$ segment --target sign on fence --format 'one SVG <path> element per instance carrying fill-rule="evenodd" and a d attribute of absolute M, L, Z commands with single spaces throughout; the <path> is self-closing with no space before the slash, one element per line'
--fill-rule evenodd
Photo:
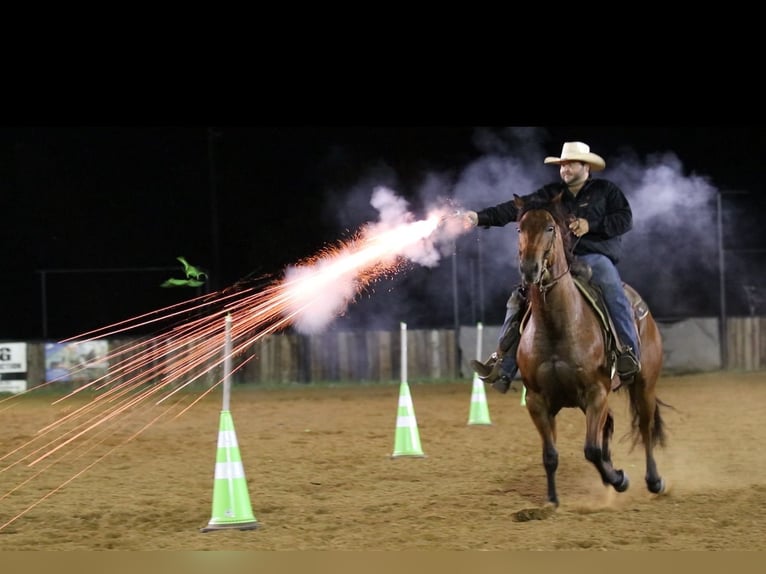
<path fill-rule="evenodd" d="M 16 343 L 0 343 L 0 393 L 4 392 L 17 393 L 23 392 L 27 390 L 27 343 L 21 342 Z"/>

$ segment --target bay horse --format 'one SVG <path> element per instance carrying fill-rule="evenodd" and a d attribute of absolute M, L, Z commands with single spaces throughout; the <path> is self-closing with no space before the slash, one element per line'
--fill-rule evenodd
<path fill-rule="evenodd" d="M 519 268 L 523 285 L 527 286 L 528 310 L 517 353 L 517 363 L 526 391 L 526 407 L 542 439 L 542 455 L 547 481 L 547 501 L 555 507 L 559 505 L 556 483 L 558 456 L 556 445 L 556 417 L 561 408 L 580 408 L 586 418 L 584 457 L 596 467 L 603 483 L 622 493 L 629 487 L 629 478 L 623 470 L 615 468 L 611 459 L 610 444 L 614 428 L 614 418 L 607 402 L 615 380 L 614 358 L 607 352 L 599 316 L 577 286 L 572 275 L 571 237 L 558 195 L 551 202 L 541 203 L 515 196 L 519 237 Z M 645 450 L 646 486 L 651 493 L 659 494 L 665 491 L 665 483 L 658 471 L 653 452 L 654 446 L 665 446 L 665 432 L 659 404 L 670 407 L 655 397 L 655 388 L 662 366 L 663 353 L 660 332 L 648 308 L 637 324 L 640 339 L 642 368 L 631 383 L 625 383 L 618 391 L 628 390 L 631 414 L 630 433 L 634 447 L 641 441 Z"/>

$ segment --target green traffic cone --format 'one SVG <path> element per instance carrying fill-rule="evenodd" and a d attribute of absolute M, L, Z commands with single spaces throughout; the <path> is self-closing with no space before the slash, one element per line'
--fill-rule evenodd
<path fill-rule="evenodd" d="M 526 406 L 526 398 L 527 390 L 525 385 L 522 385 L 522 393 L 520 402 L 520 406 Z"/>
<path fill-rule="evenodd" d="M 400 388 L 398 408 L 396 424 L 395 443 L 392 458 L 404 456 L 421 457 L 425 456 L 421 447 L 416 418 L 408 384 L 406 381 L 402 381 Z"/>
<path fill-rule="evenodd" d="M 225 529 L 251 530 L 260 527 L 252 511 L 245 475 L 232 418 L 229 411 L 223 410 L 221 414 L 217 450 L 212 507 L 212 517 L 207 526 L 201 532 Z"/>
<path fill-rule="evenodd" d="M 483 381 L 479 378 L 477 374 L 474 374 L 473 380 L 471 400 L 468 425 L 492 425 L 489 414 L 488 405 Z"/>

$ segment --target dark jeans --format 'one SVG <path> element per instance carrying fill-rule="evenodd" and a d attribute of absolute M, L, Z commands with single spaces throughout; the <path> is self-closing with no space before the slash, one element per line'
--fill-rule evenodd
<path fill-rule="evenodd" d="M 592 273 L 592 280 L 600 289 L 616 330 L 619 341 L 623 346 L 630 346 L 638 359 L 640 360 L 640 351 L 638 343 L 638 338 L 635 327 L 632 308 L 626 294 L 616 266 L 606 256 L 599 254 L 586 254 L 578 257 L 591 267 Z"/>

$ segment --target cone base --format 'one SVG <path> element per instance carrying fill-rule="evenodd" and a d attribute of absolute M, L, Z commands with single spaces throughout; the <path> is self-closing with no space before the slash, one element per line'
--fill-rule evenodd
<path fill-rule="evenodd" d="M 421 453 L 392 453 L 391 458 L 407 457 L 424 458 L 426 457 L 426 455 Z"/>
<path fill-rule="evenodd" d="M 251 530 L 258 529 L 261 525 L 257 522 L 247 522 L 245 523 L 217 524 L 210 523 L 205 527 L 199 530 L 203 533 L 213 531 L 231 529 L 247 530 Z"/>
<path fill-rule="evenodd" d="M 490 422 L 477 422 L 469 421 L 467 424 L 470 426 L 480 425 L 485 426 L 491 426 L 492 423 Z"/>

